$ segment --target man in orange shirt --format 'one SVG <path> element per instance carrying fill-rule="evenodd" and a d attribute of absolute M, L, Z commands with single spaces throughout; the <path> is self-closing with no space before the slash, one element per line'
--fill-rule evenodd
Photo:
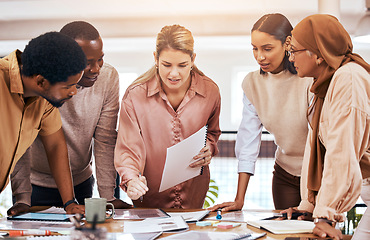
<path fill-rule="evenodd" d="M 31 40 L 26 47 L 23 53 L 17 50 L 0 60 L 0 111 L 2 115 L 0 122 L 0 192 L 4 190 L 8 182 L 8 178 L 17 162 L 38 135 L 40 135 L 48 156 L 49 164 L 62 196 L 65 209 L 69 213 L 84 213 L 84 207 L 79 205 L 75 201 L 66 144 L 59 112 L 57 108 L 61 106 L 76 93 L 76 85 L 83 73 L 86 63 L 86 58 L 82 50 L 74 40 L 57 32 L 49 32 Z"/>

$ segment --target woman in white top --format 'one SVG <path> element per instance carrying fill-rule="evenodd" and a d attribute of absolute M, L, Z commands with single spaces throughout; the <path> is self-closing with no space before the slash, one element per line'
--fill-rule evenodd
<path fill-rule="evenodd" d="M 294 67 L 289 61 L 287 52 L 291 34 L 292 26 L 286 17 L 280 14 L 267 14 L 260 18 L 254 25 L 251 31 L 251 39 L 254 57 L 260 66 L 260 70 L 248 74 L 245 78 L 242 85 L 244 96 L 243 118 L 238 131 L 236 142 L 236 155 L 239 161 L 238 170 L 239 174 L 237 194 L 234 201 L 216 205 L 209 210 L 215 210 L 219 208 L 223 211 L 238 210 L 243 208 L 245 195 L 250 177 L 254 174 L 255 165 L 259 152 L 261 140 L 262 128 L 264 127 L 274 136 L 277 147 L 275 155 L 275 163 L 273 175 L 272 189 L 275 209 L 283 209 L 298 205 L 301 199 L 300 194 L 300 178 L 303 155 L 308 129 L 308 124 L 306 116 L 310 96 L 309 89 L 312 78 L 299 78 L 296 74 Z"/>

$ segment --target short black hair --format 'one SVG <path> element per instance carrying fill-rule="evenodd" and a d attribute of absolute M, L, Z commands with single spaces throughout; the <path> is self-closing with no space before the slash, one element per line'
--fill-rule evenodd
<path fill-rule="evenodd" d="M 99 39 L 100 35 L 96 28 L 92 25 L 91 24 L 84 21 L 74 21 L 65 25 L 60 31 L 60 33 L 62 33 L 76 40 L 76 39 L 87 40 L 94 40 Z"/>
<path fill-rule="evenodd" d="M 292 35 L 291 32 L 293 28 L 291 24 L 287 18 L 283 15 L 279 13 L 273 13 L 271 14 L 267 14 L 261 17 L 253 26 L 251 32 L 258 30 L 258 31 L 266 33 L 273 36 L 283 44 L 285 43 L 287 37 Z M 289 71 L 293 74 L 297 74 L 296 70 L 295 69 L 294 64 L 289 61 L 289 56 L 287 55 L 286 54 L 283 60 L 284 64 L 284 69 L 290 70 Z M 261 73 L 265 73 L 262 70 L 261 68 Z"/>
<path fill-rule="evenodd" d="M 21 56 L 22 66 L 21 73 L 26 76 L 33 76 L 39 74 L 48 80 L 52 84 L 59 82 L 66 82 L 70 76 L 76 75 L 85 69 L 87 62 L 85 54 L 77 42 L 61 33 L 55 32 L 48 32 L 33 39 L 27 44 Z"/>

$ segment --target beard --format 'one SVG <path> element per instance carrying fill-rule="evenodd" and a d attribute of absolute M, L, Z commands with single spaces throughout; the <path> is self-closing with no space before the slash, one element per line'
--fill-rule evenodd
<path fill-rule="evenodd" d="M 45 99 L 52 105 L 57 108 L 61 107 L 65 102 L 67 100 L 71 98 L 63 99 L 59 100 L 52 97 L 47 96 L 43 95 L 40 95 Z"/>

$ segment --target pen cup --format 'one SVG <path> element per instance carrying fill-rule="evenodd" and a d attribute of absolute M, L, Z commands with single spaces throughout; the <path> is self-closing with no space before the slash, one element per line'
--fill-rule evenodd
<path fill-rule="evenodd" d="M 92 224 L 94 220 L 94 216 L 97 215 L 96 223 L 101 223 L 105 222 L 105 220 L 113 217 L 114 213 L 114 207 L 112 203 L 107 203 L 107 200 L 104 198 L 85 198 L 85 211 L 86 221 Z M 106 209 L 108 205 L 112 207 L 112 213 L 107 216 L 106 211 Z"/>

